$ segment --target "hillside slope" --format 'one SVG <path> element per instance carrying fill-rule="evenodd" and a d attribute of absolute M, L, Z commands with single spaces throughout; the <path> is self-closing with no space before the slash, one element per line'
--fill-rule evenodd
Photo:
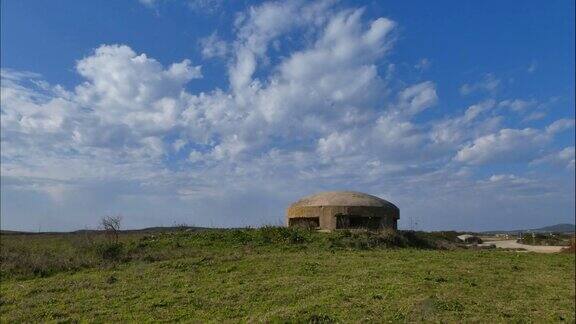
<path fill-rule="evenodd" d="M 450 241 L 450 233 L 432 239 L 427 233 L 375 234 L 345 232 L 326 234 L 286 229 L 267 228 L 256 230 L 177 232 L 151 235 L 125 234 L 120 239 L 116 256 L 100 248 L 108 243 L 98 241 L 94 251 L 83 236 L 8 236 L 2 238 L 2 272 L 0 296 L 0 322 L 87 321 L 118 322 L 137 321 L 264 322 L 383 322 L 388 321 L 479 322 L 535 322 L 574 321 L 574 254 L 538 255 L 491 250 L 445 249 L 438 245 L 415 245 L 423 240 Z M 400 245 L 414 245 L 409 248 L 393 248 Z"/>
<path fill-rule="evenodd" d="M 567 233 L 571 233 L 575 232 L 576 228 L 576 225 L 564 223 L 565 224 L 559 224 L 548 226 L 543 227 L 535 229 L 530 230 L 532 231 L 537 232 L 548 232 Z"/>

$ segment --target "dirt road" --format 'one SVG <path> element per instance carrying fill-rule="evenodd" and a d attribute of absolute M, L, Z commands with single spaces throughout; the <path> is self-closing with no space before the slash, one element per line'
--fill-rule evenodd
<path fill-rule="evenodd" d="M 516 249 L 520 248 L 528 251 L 542 253 L 556 253 L 561 251 L 566 246 L 538 246 L 521 244 L 516 242 L 516 240 L 495 240 L 493 241 L 484 241 L 483 245 L 494 245 L 498 248 L 505 248 Z"/>

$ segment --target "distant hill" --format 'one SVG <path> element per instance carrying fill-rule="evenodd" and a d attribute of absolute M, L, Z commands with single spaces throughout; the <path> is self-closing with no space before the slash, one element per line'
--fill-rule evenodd
<path fill-rule="evenodd" d="M 166 232 L 181 230 L 192 231 L 209 229 L 205 227 L 179 226 L 173 226 L 171 227 L 152 227 L 140 229 L 134 229 L 120 230 L 121 233 L 143 233 Z M 4 230 L 0 230 L 0 234 L 5 235 L 24 235 L 47 234 L 52 234 L 56 235 L 63 234 L 75 234 L 94 233 L 98 233 L 103 231 L 101 230 L 84 229 L 80 230 L 66 232 L 32 232 L 20 231 Z"/>
<path fill-rule="evenodd" d="M 570 224 L 564 223 L 566 224 L 558 224 L 550 226 L 542 227 L 541 228 L 533 229 L 530 231 L 537 232 L 557 232 L 564 233 L 575 232 L 575 226 L 574 224 Z"/>
<path fill-rule="evenodd" d="M 483 234 L 511 234 L 527 232 L 544 232 L 567 233 L 575 233 L 575 225 L 565 223 L 563 224 L 559 224 L 533 229 L 523 229 L 506 231 L 502 230 L 488 231 L 480 232 Z M 215 228 L 198 227 L 188 226 L 174 226 L 170 227 L 152 227 L 140 229 L 135 229 L 121 230 L 120 232 L 124 233 L 147 232 L 151 233 L 156 232 L 166 232 L 178 230 L 194 231 L 198 230 L 215 229 Z M 30 232 L 6 230 L 0 230 L 0 234 L 5 235 L 23 235 L 46 234 L 72 234 L 95 233 L 101 232 L 101 230 L 81 229 L 83 230 L 79 230 L 68 232 Z M 468 231 L 463 232 L 457 232 L 460 233 L 472 233 Z M 405 228 L 400 230 L 406 230 Z"/>
<path fill-rule="evenodd" d="M 489 234 L 509 234 L 513 233 L 534 232 L 543 232 L 566 233 L 574 233 L 576 225 L 572 224 L 565 223 L 563 224 L 559 224 L 532 229 L 524 229 L 505 231 L 500 230 L 494 231 L 486 231 L 482 233 Z"/>

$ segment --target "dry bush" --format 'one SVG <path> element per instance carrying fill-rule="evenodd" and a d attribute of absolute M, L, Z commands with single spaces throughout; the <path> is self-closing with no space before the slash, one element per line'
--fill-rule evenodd
<path fill-rule="evenodd" d="M 562 249 L 562 252 L 567 253 L 576 253 L 576 236 L 573 236 L 570 241 L 570 245 L 567 247 Z"/>
<path fill-rule="evenodd" d="M 102 227 L 105 232 L 107 237 L 110 241 L 114 243 L 118 243 L 118 236 L 120 231 L 121 221 L 121 216 L 117 215 L 115 216 L 106 216 L 101 219 L 100 223 Z"/>

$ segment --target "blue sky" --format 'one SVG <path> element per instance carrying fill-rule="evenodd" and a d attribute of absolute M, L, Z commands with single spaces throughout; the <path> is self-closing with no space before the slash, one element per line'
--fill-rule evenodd
<path fill-rule="evenodd" d="M 539 226 L 574 220 L 574 2 L 570 1 L 478 1 L 372 1 L 266 2 L 202 0 L 138 0 L 130 1 L 3 1 L 1 22 L 2 88 L 2 229 L 65 230 L 95 226 L 103 214 L 122 214 L 126 228 L 184 223 L 207 226 L 249 226 L 281 223 L 285 207 L 298 197 L 318 191 L 351 189 L 371 193 L 393 201 L 401 208 L 401 228 L 416 222 L 419 229 L 508 229 Z"/>

